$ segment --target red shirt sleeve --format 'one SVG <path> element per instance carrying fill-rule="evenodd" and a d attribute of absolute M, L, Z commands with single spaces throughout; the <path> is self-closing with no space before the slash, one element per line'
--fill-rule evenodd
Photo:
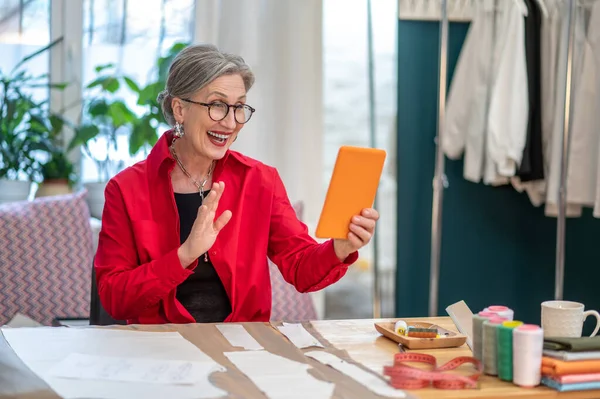
<path fill-rule="evenodd" d="M 279 269 L 287 282 L 295 286 L 299 292 L 308 292 L 320 290 L 336 282 L 344 276 L 349 266 L 357 260 L 359 252 L 354 252 L 341 263 L 334 251 L 332 239 L 319 245 L 309 234 L 307 226 L 298 219 L 294 209 L 289 200 L 283 183 L 277 171 L 272 167 L 273 177 L 273 199 L 271 212 L 270 231 L 268 249 L 268 256 Z"/>
<path fill-rule="evenodd" d="M 187 269 L 183 268 L 177 254 L 177 248 L 167 253 L 162 257 L 144 264 L 139 264 L 131 221 L 124 202 L 123 195 L 117 182 L 112 179 L 107 185 L 105 192 L 105 202 L 102 219 L 102 226 L 99 237 L 98 249 L 95 258 L 94 264 L 99 294 L 102 305 L 111 316 L 118 320 L 124 320 L 138 318 L 147 310 L 157 307 L 160 300 L 165 298 L 169 292 L 186 279 L 192 272 L 194 264 Z"/>

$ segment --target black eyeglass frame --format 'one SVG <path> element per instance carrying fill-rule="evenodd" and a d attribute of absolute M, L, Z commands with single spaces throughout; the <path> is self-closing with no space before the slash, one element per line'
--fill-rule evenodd
<path fill-rule="evenodd" d="M 181 98 L 181 100 L 190 103 L 207 107 L 209 116 L 213 121 L 218 122 L 223 120 L 227 117 L 229 113 L 231 108 L 234 108 L 234 118 L 237 123 L 244 124 L 248 122 L 251 118 L 253 114 L 256 110 L 252 107 L 247 104 L 237 104 L 231 105 L 221 101 L 215 101 L 211 103 L 206 103 L 200 102 L 185 98 Z M 228 108 L 223 118 L 217 119 L 213 118 L 210 111 L 212 106 L 217 104 L 227 106 Z M 248 108 L 251 112 L 250 117 L 244 122 L 238 121 L 236 115 L 235 110 L 242 108 Z"/>

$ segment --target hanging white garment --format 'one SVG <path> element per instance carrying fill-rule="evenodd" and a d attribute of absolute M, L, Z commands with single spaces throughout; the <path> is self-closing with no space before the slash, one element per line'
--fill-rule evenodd
<path fill-rule="evenodd" d="M 541 44 L 541 76 L 542 82 L 541 86 L 542 100 L 542 133 L 544 153 L 545 175 L 549 173 L 549 165 L 550 153 L 548 152 L 550 140 L 552 136 L 557 89 L 557 83 L 558 53 L 560 41 L 561 24 L 562 20 L 561 13 L 561 7 L 556 2 L 549 8 L 549 16 L 542 21 Z"/>
<path fill-rule="evenodd" d="M 527 131 L 528 102 L 524 34 L 524 19 L 523 10 L 516 1 L 497 2 L 499 9 L 494 9 L 494 0 L 485 0 L 479 3 L 460 55 L 450 89 L 447 104 L 444 136 L 442 142 L 442 148 L 449 159 L 459 159 L 464 152 L 464 179 L 474 182 L 479 182 L 483 179 L 485 184 L 494 185 L 508 184 L 508 176 L 499 175 L 500 165 L 494 161 L 494 156 L 506 163 L 506 158 L 499 154 L 504 149 L 513 154 L 516 162 L 520 162 Z M 489 124 L 492 101 L 494 105 L 494 119 L 509 104 L 522 107 L 516 119 L 520 128 L 514 129 L 515 124 L 505 125 L 506 115 Z M 491 125 L 493 129 L 506 129 L 496 132 L 494 144 L 489 144 L 488 130 Z M 505 97 L 505 87 L 512 87 Z"/>
<path fill-rule="evenodd" d="M 492 30 L 494 14 L 494 8 L 493 1 L 483 0 L 478 6 L 468 32 L 459 57 L 449 91 L 446 107 L 445 128 L 442 143 L 442 148 L 446 156 L 450 159 L 458 159 L 465 153 L 464 174 L 465 179 L 475 182 L 479 182 L 482 176 L 484 156 L 484 137 L 487 99 L 489 87 L 489 81 L 492 59 Z"/>
<path fill-rule="evenodd" d="M 504 34 L 498 42 L 500 52 L 498 70 L 492 89 L 487 127 L 488 129 L 486 151 L 495 165 L 497 174 L 506 177 L 514 176 L 522 158 L 524 146 L 526 142 L 529 110 L 528 86 L 525 47 L 525 24 L 523 10 L 515 0 L 501 3 L 507 8 L 503 13 Z"/>
<path fill-rule="evenodd" d="M 593 207 L 596 196 L 596 181 L 599 139 L 598 134 L 598 103 L 600 99 L 597 89 L 598 74 L 594 57 L 594 52 L 585 29 L 585 13 L 588 11 L 583 8 L 578 8 L 577 17 L 581 22 L 577 22 L 577 34 L 582 42 L 583 52 L 577 60 L 579 63 L 573 71 L 574 81 L 572 103 L 570 139 L 567 180 L 567 203 L 579 204 L 585 207 Z M 588 29 L 591 33 L 599 29 L 590 24 Z"/>
<path fill-rule="evenodd" d="M 588 39 L 594 57 L 595 71 L 600 72 L 600 2 L 595 2 L 592 11 L 589 24 Z M 600 143 L 599 143 L 597 155 L 596 176 L 596 189 L 593 216 L 600 219 Z M 596 82 L 596 115 L 600 115 L 600 78 L 598 78 Z M 593 134 L 600 135 L 600 127 L 597 122 L 594 128 Z"/>
<path fill-rule="evenodd" d="M 555 97 L 551 137 L 549 136 L 547 152 L 543 154 L 549 161 L 549 168 L 547 176 L 546 206 L 545 211 L 546 216 L 554 217 L 558 216 L 558 206 L 561 166 L 561 156 L 563 135 L 565 102 L 564 83 L 567 68 L 566 61 L 568 53 L 568 3 L 564 3 L 559 6 L 558 12 L 561 17 L 559 37 L 555 85 Z M 574 53 L 573 62 L 575 69 L 578 65 L 582 65 L 581 58 L 586 40 L 585 29 L 581 26 L 585 21 L 576 14 L 575 21 Z M 582 205 L 567 202 L 566 217 L 579 217 L 582 213 Z M 578 80 L 576 70 L 573 71 L 574 82 Z"/>

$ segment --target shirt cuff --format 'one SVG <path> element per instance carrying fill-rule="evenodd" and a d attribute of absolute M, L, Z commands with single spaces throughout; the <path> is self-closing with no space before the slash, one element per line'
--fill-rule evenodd
<path fill-rule="evenodd" d="M 349 266 L 353 264 L 358 258 L 358 251 L 355 251 L 349 255 L 341 262 L 340 261 L 334 249 L 333 240 L 330 240 L 326 242 L 327 249 L 326 247 L 326 253 L 328 257 L 328 263 L 334 266 Z"/>
<path fill-rule="evenodd" d="M 178 248 L 174 249 L 161 258 L 151 263 L 151 267 L 154 274 L 162 281 L 166 281 L 175 286 L 180 284 L 188 278 L 192 273 L 197 263 L 196 259 L 187 269 L 182 266 L 178 254 Z"/>

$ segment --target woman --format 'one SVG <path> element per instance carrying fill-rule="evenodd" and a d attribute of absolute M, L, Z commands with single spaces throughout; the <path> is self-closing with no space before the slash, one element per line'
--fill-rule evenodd
<path fill-rule="evenodd" d="M 340 279 L 357 257 L 357 251 L 371 240 L 378 214 L 374 209 L 366 209 L 352 220 L 348 239 L 316 243 L 308 234 L 306 226 L 297 219 L 282 182 L 275 169 L 229 149 L 242 128 L 250 119 L 255 110 L 245 102 L 247 93 L 255 81 L 251 70 L 240 57 L 222 52 L 210 45 L 193 45 L 181 51 L 171 65 L 165 91 L 159 97 L 165 118 L 174 128 L 159 139 L 147 159 L 128 168 L 110 180 L 106 187 L 102 226 L 95 262 L 99 295 L 103 306 L 113 318 L 131 323 L 181 323 L 237 321 L 269 321 L 271 306 L 270 281 L 267 256 L 278 266 L 284 278 L 301 292 L 320 290 Z"/>

